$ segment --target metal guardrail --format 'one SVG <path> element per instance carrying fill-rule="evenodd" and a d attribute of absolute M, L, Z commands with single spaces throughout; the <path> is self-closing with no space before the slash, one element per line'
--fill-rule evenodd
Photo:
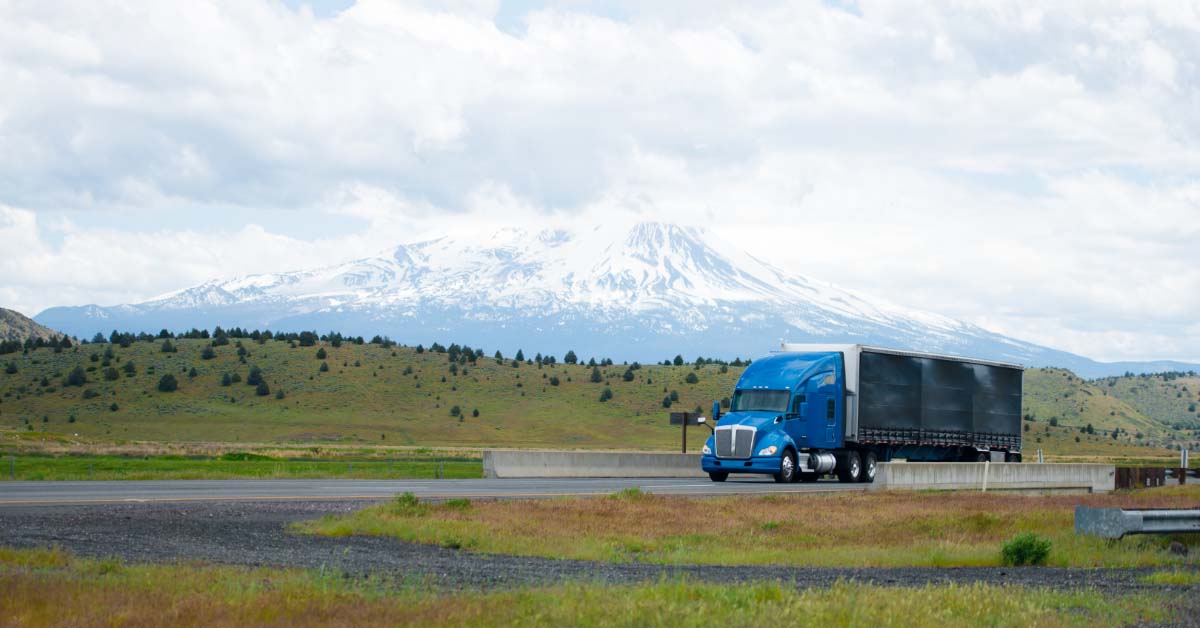
<path fill-rule="evenodd" d="M 1119 539 L 1129 534 L 1149 534 L 1200 533 L 1200 509 L 1175 509 L 1129 510 L 1114 508 L 1094 508 L 1078 505 L 1075 510 L 1075 534 L 1091 535 L 1109 539 Z"/>

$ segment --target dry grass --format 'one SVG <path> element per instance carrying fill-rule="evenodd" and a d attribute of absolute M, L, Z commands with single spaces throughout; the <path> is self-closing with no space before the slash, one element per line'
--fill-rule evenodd
<path fill-rule="evenodd" d="M 482 593 L 436 594 L 416 584 L 385 588 L 382 583 L 302 571 L 193 566 L 132 566 L 110 561 L 76 559 L 57 551 L 0 550 L 0 623 L 15 625 L 129 626 L 196 625 L 317 625 L 524 626 L 528 625 L 643 626 L 757 625 L 771 623 L 830 626 L 893 625 L 992 626 L 1083 626 L 1171 620 L 1164 594 L 1146 593 L 1115 597 L 1092 591 L 1064 592 L 980 585 L 886 588 L 840 583 L 826 589 L 798 591 L 779 584 L 708 585 L 677 581 L 615 586 L 579 583 L 549 588 Z"/>
<path fill-rule="evenodd" d="M 1195 564 L 1196 558 L 1179 558 L 1166 551 L 1162 539 L 1142 537 L 1112 543 L 1073 534 L 1073 510 L 1076 505 L 1139 507 L 1194 507 L 1200 500 L 1200 485 L 1102 495 L 1036 497 L 975 493 L 926 493 L 838 494 L 752 497 L 746 496 L 699 499 L 632 494 L 602 498 L 480 502 L 469 504 L 405 506 L 398 502 L 368 508 L 349 515 L 299 524 L 302 530 L 327 535 L 372 534 L 488 552 L 615 561 L 635 560 L 671 564 L 789 564 L 843 566 L 955 566 L 999 564 L 1000 543 L 1020 532 L 1031 531 L 1053 540 L 1049 565 L 1090 567 Z"/>

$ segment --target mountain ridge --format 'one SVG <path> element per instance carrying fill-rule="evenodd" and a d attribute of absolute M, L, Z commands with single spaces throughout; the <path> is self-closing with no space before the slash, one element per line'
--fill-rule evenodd
<path fill-rule="evenodd" d="M 387 334 L 413 343 L 452 340 L 509 350 L 520 347 L 556 351 L 572 348 L 583 353 L 649 361 L 685 351 L 717 357 L 756 356 L 776 348 L 780 342 L 854 342 L 997 359 L 1035 366 L 1062 366 L 1089 378 L 1145 370 L 1137 363 L 1104 363 L 1008 337 L 938 314 L 912 309 L 787 272 L 713 238 L 705 229 L 657 223 L 640 223 L 631 227 L 602 226 L 583 231 L 503 229 L 476 237 L 445 237 L 402 244 L 368 257 L 314 269 L 213 280 L 136 304 L 50 308 L 34 317 L 40 322 L 84 337 L 114 329 L 155 331 L 220 325 L 281 330 L 332 330 L 361 335 Z M 1160 370 L 1186 370 L 1196 366 L 1162 361 Z"/>

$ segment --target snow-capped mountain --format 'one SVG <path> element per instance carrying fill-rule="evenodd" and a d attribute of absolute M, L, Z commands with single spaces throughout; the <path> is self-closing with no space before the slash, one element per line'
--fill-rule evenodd
<path fill-rule="evenodd" d="M 222 326 L 280 330 L 334 330 L 357 335 L 388 335 L 403 343 L 456 342 L 510 353 L 517 348 L 559 355 L 572 348 L 580 355 L 649 362 L 673 356 L 755 357 L 777 347 L 780 341 L 856 342 L 992 358 L 1028 364 L 1066 366 L 1089 376 L 1124 371 L 1128 365 L 1102 365 L 1083 358 L 1008 338 L 964 322 L 871 299 L 775 267 L 715 239 L 701 229 L 644 222 L 631 228 L 601 227 L 581 232 L 503 229 L 483 238 L 444 238 L 402 245 L 378 255 L 320 269 L 215 280 L 134 305 L 50 308 L 36 317 L 37 322 L 84 338 L 116 329 L 132 331 Z"/>

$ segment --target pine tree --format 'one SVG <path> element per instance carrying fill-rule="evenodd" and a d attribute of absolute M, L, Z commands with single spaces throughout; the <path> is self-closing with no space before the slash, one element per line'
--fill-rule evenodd
<path fill-rule="evenodd" d="M 677 355 L 673 360 L 673 364 L 676 366 L 681 366 L 684 364 L 684 360 L 681 355 Z"/>
<path fill-rule="evenodd" d="M 597 366 L 593 366 L 590 378 L 591 383 L 599 383 L 603 381 L 603 378 L 599 369 Z"/>
<path fill-rule="evenodd" d="M 216 356 L 215 350 L 210 346 L 206 346 L 202 351 L 200 357 L 205 360 L 209 360 L 215 358 Z"/>
<path fill-rule="evenodd" d="M 319 372 L 327 372 L 329 371 L 329 367 L 327 363 L 326 362 L 322 362 L 319 368 Z"/>
<path fill-rule="evenodd" d="M 525 358 L 522 350 L 520 349 L 519 348 L 515 356 L 515 360 L 520 361 L 525 361 Z"/>
<path fill-rule="evenodd" d="M 564 363 L 569 364 L 577 364 L 578 360 L 576 353 L 572 350 L 568 350 L 563 359 Z"/>
<path fill-rule="evenodd" d="M 268 396 L 270 393 L 270 389 L 266 381 L 259 381 L 256 387 L 256 394 L 259 396 Z"/>
<path fill-rule="evenodd" d="M 256 386 L 264 382 L 262 371 L 259 367 L 255 366 L 250 368 L 246 381 L 247 385 Z"/>
<path fill-rule="evenodd" d="M 327 359 L 327 354 L 325 348 L 321 346 L 316 353 L 316 359 L 323 360 Z"/>
<path fill-rule="evenodd" d="M 699 380 L 697 376 L 694 372 L 689 372 L 685 379 L 686 383 L 691 384 L 696 384 Z"/>
<path fill-rule="evenodd" d="M 177 390 L 178 386 L 178 382 L 174 375 L 169 374 L 165 374 L 160 379 L 157 387 L 160 392 L 173 392 Z"/>
<path fill-rule="evenodd" d="M 81 366 L 76 366 L 68 375 L 64 383 L 66 386 L 75 386 L 80 387 L 87 383 L 86 373 Z"/>

